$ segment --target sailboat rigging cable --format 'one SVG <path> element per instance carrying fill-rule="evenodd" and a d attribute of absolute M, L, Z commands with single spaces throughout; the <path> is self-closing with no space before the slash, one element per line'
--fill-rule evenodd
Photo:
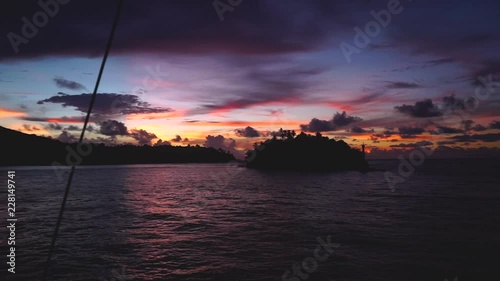
<path fill-rule="evenodd" d="M 123 5 L 123 0 L 118 0 L 118 4 L 111 31 L 109 36 L 104 55 L 97 78 L 94 90 L 93 92 L 88 110 L 80 136 L 78 143 L 79 146 L 83 143 L 85 131 L 90 117 L 97 93 L 101 79 L 104 69 L 111 47 L 112 43 L 119 20 L 121 13 Z M 43 273 L 42 281 L 45 281 L 47 277 L 54 249 L 62 219 L 65 207 L 72 181 L 75 170 L 75 164 L 73 164 L 70 171 L 59 213 L 56 224 L 49 251 Z"/>

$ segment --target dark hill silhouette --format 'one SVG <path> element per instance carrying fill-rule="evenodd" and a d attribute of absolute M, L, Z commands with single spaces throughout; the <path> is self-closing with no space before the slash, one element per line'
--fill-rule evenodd
<path fill-rule="evenodd" d="M 246 159 L 247 167 L 251 168 L 264 169 L 326 171 L 354 170 L 365 171 L 369 169 L 364 152 L 352 148 L 345 142 L 341 140 L 337 141 L 323 136 L 319 133 L 312 135 L 303 133 L 296 135 L 294 131 L 282 130 L 280 129 L 279 133 L 272 138 L 258 144 L 254 144 L 254 149 L 247 152 Z"/>
<path fill-rule="evenodd" d="M 81 157 L 82 161 L 80 165 L 137 164 L 168 163 L 222 163 L 231 161 L 235 159 L 233 155 L 227 152 L 220 150 L 198 146 L 150 146 L 146 145 L 142 146 L 127 145 L 111 146 L 106 146 L 103 144 L 92 144 L 92 150 L 89 155 Z M 73 151 L 74 155 L 78 153 L 77 144 L 69 144 L 63 143 L 57 140 L 39 136 L 26 134 L 13 130 L 8 129 L 0 126 L 0 166 L 14 166 L 41 165 L 39 166 L 51 165 L 55 162 L 65 165 L 70 165 L 67 160 L 70 153 L 67 151 Z"/>

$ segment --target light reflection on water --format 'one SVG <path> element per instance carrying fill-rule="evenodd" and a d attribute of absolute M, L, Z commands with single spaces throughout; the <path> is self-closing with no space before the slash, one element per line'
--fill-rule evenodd
<path fill-rule="evenodd" d="M 473 275 L 477 277 L 494 268 L 493 254 L 500 248 L 498 214 L 500 194 L 496 185 L 498 164 L 473 163 L 475 177 L 466 176 L 466 166 L 429 160 L 395 192 L 391 192 L 381 172 L 303 173 L 265 172 L 211 164 L 107 166 L 78 167 L 63 222 L 52 267 L 53 280 L 108 280 L 120 273 L 123 280 L 281 280 L 282 273 L 311 255 L 317 244 L 316 238 L 329 236 L 342 246 L 310 276 L 309 280 L 442 280 L 446 277 Z M 14 280 L 36 280 L 47 253 L 65 182 L 59 182 L 50 169 L 17 168 L 18 216 L 20 221 L 18 231 L 19 247 L 18 268 Z M 215 182 L 214 174 L 227 177 Z M 382 162 L 388 167 L 393 167 L 394 162 Z"/>

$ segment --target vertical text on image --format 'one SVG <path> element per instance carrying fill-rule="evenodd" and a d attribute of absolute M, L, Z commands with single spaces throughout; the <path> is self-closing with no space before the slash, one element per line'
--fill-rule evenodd
<path fill-rule="evenodd" d="M 7 228 L 9 231 L 8 240 L 7 244 L 11 247 L 8 250 L 9 254 L 7 256 L 8 260 L 7 263 L 9 266 L 8 271 L 15 274 L 15 263 L 16 253 L 15 255 L 16 247 L 16 228 L 15 230 L 17 220 L 15 212 L 16 212 L 16 207 L 15 203 L 16 199 L 15 197 L 16 189 L 15 183 L 16 185 L 15 178 L 16 174 L 15 171 L 8 171 L 7 173 L 8 181 L 7 179 L 8 197 L 7 210 L 8 214 L 7 221 Z"/>

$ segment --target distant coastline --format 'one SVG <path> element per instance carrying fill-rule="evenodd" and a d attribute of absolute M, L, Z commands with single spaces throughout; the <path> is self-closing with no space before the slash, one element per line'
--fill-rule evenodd
<path fill-rule="evenodd" d="M 0 166 L 46 166 L 55 165 L 59 166 L 84 165 L 112 165 L 147 164 L 192 163 L 225 163 L 236 160 L 233 155 L 225 151 L 199 146 L 172 146 L 168 145 L 156 146 L 145 145 L 141 146 L 129 145 L 107 146 L 103 144 L 92 144 L 91 149 L 86 145 L 82 147 L 78 147 L 76 143 L 69 144 L 45 137 L 25 134 L 17 131 L 8 129 L 0 126 L 0 151 L 2 156 L 0 159 Z"/>

